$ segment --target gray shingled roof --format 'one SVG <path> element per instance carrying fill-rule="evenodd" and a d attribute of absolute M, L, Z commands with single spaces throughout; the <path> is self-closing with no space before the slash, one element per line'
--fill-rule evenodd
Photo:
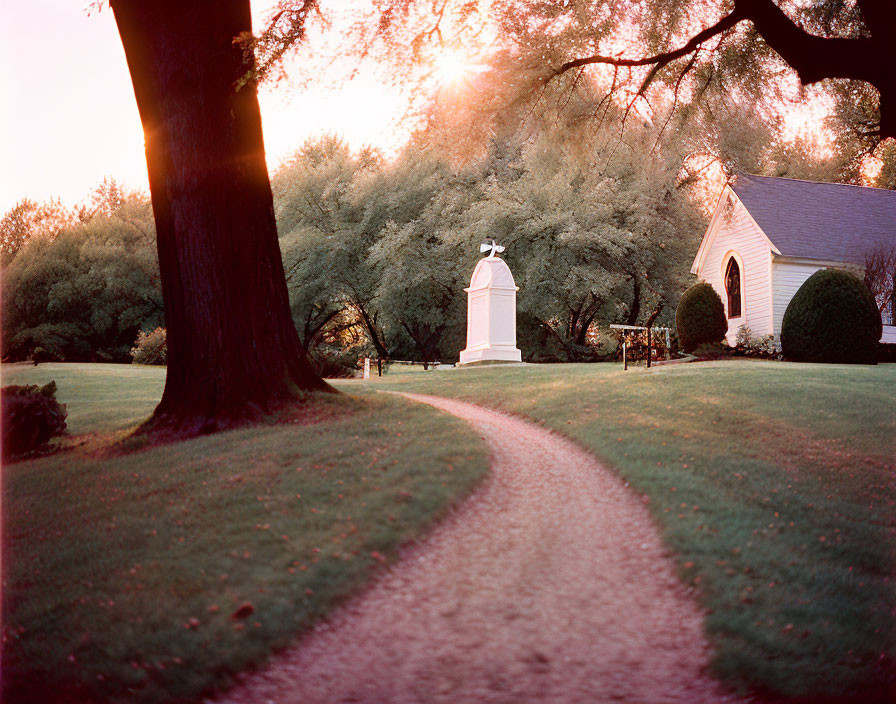
<path fill-rule="evenodd" d="M 785 256 L 864 264 L 865 252 L 879 244 L 896 247 L 896 191 L 866 187 L 739 174 L 733 179 L 732 188 L 751 215 L 778 250 Z"/>

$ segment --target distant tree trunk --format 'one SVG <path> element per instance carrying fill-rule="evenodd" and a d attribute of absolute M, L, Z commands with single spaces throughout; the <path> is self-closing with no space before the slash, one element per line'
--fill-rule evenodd
<path fill-rule="evenodd" d="M 338 316 L 342 311 L 341 309 L 329 310 L 310 307 L 306 316 L 300 337 L 300 341 L 303 347 L 307 352 L 313 349 L 321 342 L 324 330 L 328 324 Z"/>
<path fill-rule="evenodd" d="M 356 300 L 353 304 L 359 314 L 366 329 L 377 354 L 380 359 L 389 359 L 389 352 L 381 338 L 375 319 L 371 318 L 366 306 Z"/>
<path fill-rule="evenodd" d="M 645 323 L 645 327 L 649 328 L 653 326 L 653 324 L 663 309 L 665 304 L 661 301 L 656 305 L 654 309 L 648 317 Z"/>
<path fill-rule="evenodd" d="M 636 325 L 641 309 L 641 284 L 637 274 L 632 274 L 632 303 L 626 321 L 627 325 Z"/>
<path fill-rule="evenodd" d="M 234 39 L 251 30 L 249 0 L 112 0 L 111 4 L 124 47 L 144 131 L 148 172 L 156 229 L 168 341 L 168 367 L 165 390 L 149 427 L 192 433 L 212 431 L 255 416 L 303 390 L 330 389 L 309 366 L 291 318 L 266 165 L 259 108 L 254 82 L 237 87 L 253 63 Z"/>
<path fill-rule="evenodd" d="M 428 370 L 430 364 L 438 360 L 438 346 L 445 329 L 444 325 L 437 326 L 433 329 L 428 325 L 415 325 L 409 326 L 405 321 L 400 322 L 412 340 L 423 362 L 424 370 Z"/>

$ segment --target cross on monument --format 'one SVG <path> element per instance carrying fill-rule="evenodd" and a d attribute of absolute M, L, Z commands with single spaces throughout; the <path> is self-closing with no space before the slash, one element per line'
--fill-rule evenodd
<path fill-rule="evenodd" d="M 505 247 L 497 244 L 497 242 L 493 239 L 491 239 L 491 244 L 487 243 L 482 243 L 480 246 L 480 252 L 484 253 L 489 250 L 488 258 L 496 258 L 496 253 L 500 253 L 505 251 Z"/>

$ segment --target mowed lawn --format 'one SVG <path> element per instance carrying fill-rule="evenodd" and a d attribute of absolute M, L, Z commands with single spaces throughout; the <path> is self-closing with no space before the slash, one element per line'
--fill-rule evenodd
<path fill-rule="evenodd" d="M 132 428 L 150 415 L 161 397 L 165 380 L 165 367 L 155 366 L 112 364 L 49 363 L 34 366 L 28 362 L 2 366 L 2 385 L 43 385 L 53 380 L 57 385 L 56 399 L 67 406 L 67 427 L 70 434 L 99 433 L 108 434 Z"/>
<path fill-rule="evenodd" d="M 805 701 L 896 702 L 896 365 L 864 366 L 797 365 L 777 362 L 727 361 L 624 370 L 613 364 L 500 367 L 433 371 L 423 375 L 392 375 L 369 382 L 375 388 L 420 392 L 463 399 L 529 417 L 584 444 L 627 481 L 649 506 L 678 564 L 682 580 L 692 586 L 706 612 L 706 627 L 715 647 L 713 668 L 722 681 L 735 688 L 775 698 L 799 698 Z"/>
<path fill-rule="evenodd" d="M 90 442 L 41 458 L 3 466 L 3 702 L 84 701 L 149 702 L 194 701 L 213 689 L 226 687 L 234 675 L 261 662 L 370 581 L 371 577 L 471 490 L 488 467 L 483 442 L 465 424 L 425 406 L 358 387 L 349 393 L 313 397 L 303 423 L 260 425 L 117 456 L 97 452 L 98 438 L 115 439 L 149 414 L 162 393 L 163 369 L 120 365 L 52 365 L 3 367 L 3 384 L 57 382 L 59 401 L 67 403 L 71 431 L 95 434 Z"/>

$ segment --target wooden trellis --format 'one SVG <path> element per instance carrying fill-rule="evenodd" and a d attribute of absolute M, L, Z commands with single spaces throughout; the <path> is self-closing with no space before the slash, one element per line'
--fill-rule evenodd
<path fill-rule="evenodd" d="M 629 356 L 629 350 L 635 351 L 639 347 L 646 350 L 645 354 L 647 367 L 650 367 L 654 351 L 658 352 L 661 350 L 667 360 L 670 356 L 670 346 L 671 342 L 670 335 L 671 329 L 667 327 L 658 327 L 638 326 L 611 324 L 610 328 L 617 331 L 623 347 L 623 356 L 624 370 L 626 370 Z M 654 333 L 664 333 L 664 344 L 655 345 Z"/>

